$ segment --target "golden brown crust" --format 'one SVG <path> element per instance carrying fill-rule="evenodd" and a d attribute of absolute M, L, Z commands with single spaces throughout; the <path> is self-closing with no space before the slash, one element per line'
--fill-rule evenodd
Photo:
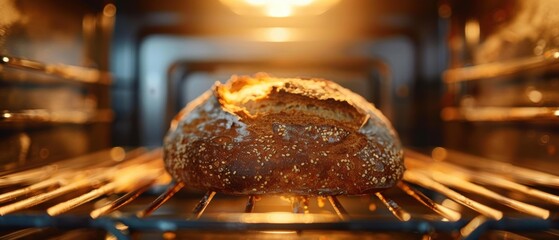
<path fill-rule="evenodd" d="M 217 84 L 210 90 L 188 105 L 177 115 L 165 139 L 164 148 L 166 168 L 176 180 L 195 188 L 233 194 L 263 194 L 288 193 L 300 195 L 353 195 L 370 193 L 392 187 L 401 177 L 404 172 L 402 147 L 394 130 L 382 114 L 371 104 L 356 94 L 332 82 L 318 79 L 282 79 L 259 75 L 254 77 L 234 77 L 225 85 Z"/>

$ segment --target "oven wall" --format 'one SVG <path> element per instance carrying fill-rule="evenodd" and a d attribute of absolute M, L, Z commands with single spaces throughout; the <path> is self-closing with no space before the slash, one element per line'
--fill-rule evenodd
<path fill-rule="evenodd" d="M 71 157 L 111 146 L 111 129 L 110 87 L 106 84 L 80 82 L 87 76 L 79 75 L 84 70 L 91 74 L 102 73 L 104 80 L 110 80 L 110 76 L 106 73 L 109 69 L 110 43 L 114 20 L 114 12 L 105 12 L 112 9 L 110 1 L 82 1 L 60 0 L 37 1 L 19 0 L 1 0 L 0 5 L 0 53 L 2 61 L 0 65 L 0 141 L 0 170 L 7 170 L 26 165 Z M 72 77 L 72 70 L 80 76 Z M 100 82 L 102 78 L 90 78 Z M 47 63 L 50 67 L 44 68 Z M 84 117 L 79 114 L 88 115 Z"/>
<path fill-rule="evenodd" d="M 180 96 L 169 103 L 168 97 L 177 95 L 168 91 L 169 86 L 179 82 L 183 92 L 201 92 L 207 88 L 208 82 L 226 79 L 230 73 L 253 73 L 265 70 L 279 76 L 305 76 L 326 77 L 338 81 L 346 81 L 348 87 L 362 86 L 351 79 L 365 79 L 369 85 L 374 85 L 365 97 L 379 105 L 389 116 L 406 144 L 417 146 L 438 145 L 441 139 L 438 114 L 441 94 L 440 77 L 442 70 L 446 68 L 445 25 L 438 17 L 438 2 L 405 0 L 391 1 L 343 1 L 329 11 L 317 17 L 296 17 L 284 19 L 268 19 L 239 16 L 217 1 L 170 1 L 158 2 L 141 0 L 132 2 L 117 2 L 118 12 L 113 43 L 111 69 L 115 78 L 112 95 L 116 117 L 113 134 L 114 143 L 118 145 L 160 145 L 168 125 L 169 114 L 174 114 L 190 97 Z M 282 40 L 270 39 L 258 35 L 257 31 L 277 28 L 296 29 L 293 39 Z M 386 91 L 380 84 L 385 79 L 389 79 L 390 85 Z M 388 101 L 382 102 L 379 96 L 385 94 L 391 97 Z M 204 82 L 203 84 L 192 84 L 192 80 Z M 200 86 L 199 90 L 192 90 L 192 86 Z"/>
<path fill-rule="evenodd" d="M 540 170 L 557 172 L 556 161 L 559 155 L 559 127 L 558 123 L 559 109 L 559 82 L 556 59 L 559 55 L 558 6 L 555 1 L 544 0 L 524 1 L 483 1 L 445 1 L 444 5 L 452 14 L 448 15 L 450 31 L 448 36 L 449 48 L 451 54 L 449 70 L 444 73 L 445 78 L 442 117 L 445 121 L 444 142 L 447 147 L 499 160 L 511 162 Z"/>

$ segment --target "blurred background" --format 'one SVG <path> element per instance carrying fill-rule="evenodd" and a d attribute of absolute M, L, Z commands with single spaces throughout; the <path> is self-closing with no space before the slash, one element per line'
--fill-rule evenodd
<path fill-rule="evenodd" d="M 264 72 L 281 77 L 318 77 L 330 79 L 357 92 L 376 104 L 391 120 L 406 146 L 420 149 L 441 146 L 499 159 L 529 164 L 525 159 L 543 159 L 543 169 L 558 158 L 559 81 L 556 74 L 559 42 L 558 5 L 551 0 L 526 1 L 374 0 L 227 0 L 215 1 L 197 0 L 139 1 L 0 0 L 0 158 L 4 170 L 27 164 L 75 156 L 110 146 L 160 146 L 172 116 L 188 102 L 206 90 L 216 81 L 226 81 L 231 75 Z"/>

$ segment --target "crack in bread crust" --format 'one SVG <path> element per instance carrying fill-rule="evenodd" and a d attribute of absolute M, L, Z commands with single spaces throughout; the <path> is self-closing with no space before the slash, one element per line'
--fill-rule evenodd
<path fill-rule="evenodd" d="M 358 95 L 330 81 L 318 79 L 283 79 L 259 75 L 254 77 L 234 77 L 225 84 L 217 84 L 210 90 L 188 105 L 177 115 L 164 141 L 164 149 L 166 168 L 175 179 L 195 188 L 233 194 L 245 194 L 354 195 L 371 193 L 392 187 L 400 180 L 404 171 L 402 148 L 396 133 L 386 118 L 371 104 Z"/>

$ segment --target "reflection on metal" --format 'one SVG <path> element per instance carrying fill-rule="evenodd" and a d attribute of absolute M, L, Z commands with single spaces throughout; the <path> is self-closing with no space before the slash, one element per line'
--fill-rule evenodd
<path fill-rule="evenodd" d="M 114 17 L 116 13 L 117 10 L 115 5 L 111 3 L 105 5 L 103 9 L 103 15 L 106 17 Z"/>
<path fill-rule="evenodd" d="M 295 213 L 309 213 L 309 198 L 306 196 L 295 196 L 290 198 L 292 205 L 292 212 Z"/>
<path fill-rule="evenodd" d="M 18 157 L 18 164 L 22 167 L 25 163 L 28 156 L 29 150 L 31 143 L 31 139 L 28 134 L 24 133 L 20 133 L 19 135 L 20 153 Z"/>
<path fill-rule="evenodd" d="M 111 77 L 109 73 L 95 69 L 83 67 L 58 64 L 49 64 L 37 61 L 3 55 L 0 55 L 0 66 L 5 67 L 17 68 L 18 69 L 35 71 L 49 75 L 52 75 L 64 79 L 84 83 L 91 83 L 107 85 L 111 83 Z M 1 70 L 0 73 L 4 73 Z"/>
<path fill-rule="evenodd" d="M 551 50 L 541 55 L 518 60 L 506 61 L 501 61 L 469 67 L 451 69 L 444 72 L 443 78 L 446 83 L 453 83 L 476 80 L 488 79 L 515 74 L 527 71 L 542 69 L 549 69 L 556 68 L 559 61 L 559 51 Z"/>
<path fill-rule="evenodd" d="M 335 222 L 338 220 L 336 218 L 332 218 L 332 214 L 300 214 L 285 212 L 270 212 L 266 213 L 261 213 L 243 214 L 238 216 L 234 215 L 228 219 L 238 221 L 246 223 L 280 223 L 284 224 L 293 223 L 305 223 L 328 222 Z"/>
<path fill-rule="evenodd" d="M 2 238 L 7 239 L 23 239 L 27 237 L 32 236 L 35 234 L 39 234 L 45 230 L 45 228 L 28 228 L 20 230 L 19 230 L 2 236 Z"/>
<path fill-rule="evenodd" d="M 254 195 L 250 195 L 248 198 L 245 208 L 245 213 L 251 213 L 253 210 L 254 209 L 255 197 Z"/>
<path fill-rule="evenodd" d="M 149 186 L 154 183 L 156 178 L 162 174 L 162 168 L 158 168 L 152 163 L 148 164 L 142 164 L 122 169 L 115 173 L 114 179 L 106 184 L 94 189 L 87 193 L 80 196 L 58 204 L 47 209 L 47 213 L 52 216 L 66 212 L 78 206 L 105 195 L 126 191 L 130 191 L 132 194 L 120 201 L 106 206 L 98 210 L 98 212 L 92 213 L 92 217 L 96 217 L 102 214 L 115 210 L 127 202 L 131 201 L 140 194 L 142 190 L 146 190 L 148 185 Z M 149 169 L 146 171 L 141 169 Z"/>
<path fill-rule="evenodd" d="M 0 207 L 0 215 L 5 215 L 13 212 L 31 207 L 68 193 L 82 189 L 95 187 L 100 184 L 104 184 L 103 186 L 96 188 L 90 192 L 65 202 L 55 205 L 47 210 L 48 215 L 57 215 L 98 197 L 110 193 L 121 192 L 128 191 L 131 185 L 143 179 L 154 179 L 163 174 L 163 167 L 161 161 L 153 161 L 162 152 L 156 151 L 129 160 L 122 164 L 103 166 L 93 162 L 87 167 L 75 172 L 72 165 L 61 168 L 56 167 L 55 173 L 50 178 L 43 182 L 39 182 L 30 186 L 36 189 L 58 185 L 59 188 L 18 201 Z M 29 188 L 25 189 L 26 188 L 7 193 L 3 198 L 7 199 L 27 193 L 29 193 Z M 99 159 L 91 159 L 94 161 L 99 161 Z"/>
<path fill-rule="evenodd" d="M 518 121 L 534 120 L 550 120 L 554 121 L 559 120 L 559 107 L 447 107 L 442 110 L 441 115 L 442 119 L 446 121 L 453 121 L 462 120 L 480 122 Z"/>
<path fill-rule="evenodd" d="M 198 204 L 194 207 L 193 211 L 192 211 L 195 218 L 196 219 L 200 218 L 203 213 L 215 195 L 217 193 L 213 191 L 208 191 L 202 198 Z"/>
<path fill-rule="evenodd" d="M 471 48 L 475 47 L 479 44 L 480 40 L 480 26 L 479 21 L 473 19 L 466 21 L 465 28 L 465 35 L 466 41 Z"/>
<path fill-rule="evenodd" d="M 301 40 L 300 36 L 296 36 L 301 34 L 300 30 L 292 28 L 278 27 L 270 27 L 272 28 L 267 28 L 255 29 L 254 34 L 255 39 L 268 42 L 286 42 L 298 40 Z"/>
<path fill-rule="evenodd" d="M 471 199 L 465 196 L 430 178 L 426 175 L 420 171 L 414 170 L 408 170 L 404 175 L 404 180 L 413 183 L 440 193 L 465 206 L 481 214 L 494 219 L 498 220 L 503 218 L 503 212 L 487 206 Z"/>
<path fill-rule="evenodd" d="M 96 209 L 91 212 L 90 215 L 93 219 L 97 218 L 103 215 L 108 214 L 119 209 L 121 207 L 127 205 L 143 193 L 149 189 L 154 182 L 149 180 L 147 181 L 143 180 L 142 182 L 138 183 L 136 188 L 114 201 L 102 207 Z"/>
<path fill-rule="evenodd" d="M 110 182 L 98 188 L 96 188 L 85 194 L 65 202 L 60 203 L 47 209 L 47 213 L 52 216 L 58 215 L 62 213 L 66 212 L 80 205 L 88 202 L 101 196 L 114 192 L 117 186 L 115 182 Z"/>
<path fill-rule="evenodd" d="M 155 200 L 145 209 L 141 211 L 136 214 L 139 218 L 145 217 L 150 215 L 173 196 L 173 195 L 179 191 L 185 186 L 183 182 L 177 182 L 172 184 L 168 187 L 167 191 L 162 194 Z"/>
<path fill-rule="evenodd" d="M 450 221 L 459 221 L 462 215 L 458 212 L 444 206 L 435 202 L 426 196 L 422 193 L 403 182 L 399 182 L 398 187 L 421 203 L 434 211 Z"/>
<path fill-rule="evenodd" d="M 114 117 L 113 111 L 110 109 L 100 109 L 88 111 L 89 110 L 60 110 L 32 109 L 30 110 L 25 110 L 11 111 L 7 110 L 1 111 L 0 118 L 0 127 L 5 126 L 11 127 L 16 124 L 19 126 L 23 126 L 41 124 L 80 124 L 102 122 L 111 122 Z"/>
<path fill-rule="evenodd" d="M 17 172 L 0 172 L 0 187 L 8 187 L 14 185 L 27 185 L 34 186 L 33 184 L 41 185 L 44 180 L 50 181 L 57 180 L 55 177 L 66 174 L 71 173 L 75 175 L 78 171 L 83 171 L 87 168 L 91 168 L 106 167 L 111 165 L 119 159 L 113 159 L 110 153 L 114 148 L 110 149 L 104 150 L 74 158 L 46 165 L 36 168 L 34 168 Z M 129 159 L 140 155 L 144 156 L 148 156 L 143 148 L 140 148 L 126 152 L 125 159 Z"/>
<path fill-rule="evenodd" d="M 448 186 L 467 192 L 471 192 L 488 198 L 522 212 L 538 217 L 545 219 L 550 216 L 550 212 L 547 210 L 506 197 L 497 193 L 486 188 L 450 174 L 438 171 L 431 171 L 428 176 L 439 182 Z"/>
<path fill-rule="evenodd" d="M 479 172 L 482 171 L 498 174 L 502 178 L 510 178 L 517 182 L 517 183 L 533 185 L 542 185 L 555 188 L 559 187 L 559 176 L 540 171 L 530 169 L 513 165 L 509 163 L 495 161 L 490 159 L 480 157 L 462 153 L 448 149 L 447 150 L 448 154 L 447 161 L 457 165 L 467 167 Z"/>
<path fill-rule="evenodd" d="M 16 199 L 18 197 L 26 195 L 39 190 L 53 186 L 60 185 L 60 180 L 58 179 L 48 179 L 21 189 L 19 189 L 1 194 L 0 195 L 0 203 Z"/>
<path fill-rule="evenodd" d="M 401 221 L 408 221 L 411 219 L 411 215 L 397 204 L 393 199 L 388 198 L 383 194 L 379 192 L 375 193 L 375 194 L 381 201 L 390 211 L 393 215 Z"/>
<path fill-rule="evenodd" d="M 488 222 L 488 218 L 484 216 L 481 216 L 481 215 L 476 217 L 472 220 L 465 226 L 461 229 L 460 230 L 460 234 L 463 239 L 467 239 L 471 237 L 475 231 L 479 231 L 480 227 L 484 226 L 482 225 Z"/>
<path fill-rule="evenodd" d="M 408 151 L 407 154 L 414 157 L 407 158 L 407 162 L 410 164 L 420 164 L 429 169 L 429 173 L 444 174 L 452 173 L 452 175 L 447 178 L 452 179 L 459 178 L 457 185 L 463 185 L 460 187 L 466 187 L 472 181 L 483 185 L 492 186 L 527 195 L 552 204 L 559 205 L 559 196 L 549 193 L 527 186 L 518 183 L 510 180 L 504 177 L 511 177 L 516 174 L 520 174 L 528 172 L 530 176 L 525 176 L 524 178 L 530 177 L 537 178 L 540 176 L 546 177 L 549 179 L 553 179 L 557 177 L 545 173 L 516 167 L 512 167 L 515 169 L 510 169 L 507 164 L 503 164 L 493 163 L 489 160 L 485 160 L 486 164 L 497 164 L 502 167 L 498 168 L 504 170 L 508 169 L 514 171 L 503 176 L 504 172 L 500 174 L 487 171 L 476 171 L 467 169 L 447 162 L 442 162 L 447 158 L 438 159 L 432 158 L 437 161 L 433 161 L 429 162 L 429 158 L 421 160 L 428 162 L 418 162 L 414 163 L 416 157 L 421 155 L 412 151 Z M 437 147 L 437 149 L 444 149 L 445 155 L 450 154 L 453 156 L 460 153 L 449 150 L 443 148 Z M 482 159 L 478 159 L 470 161 L 481 164 Z M 476 166 L 471 163 L 464 163 L 464 165 L 469 165 Z M 442 183 L 450 180 L 442 179 Z M 477 158 L 473 156 L 465 156 L 471 158 Z M 470 188 L 472 191 L 474 187 Z M 465 181 L 466 183 L 461 183 Z"/>
<path fill-rule="evenodd" d="M 329 196 L 327 197 L 333 208 L 335 212 L 342 221 L 348 220 L 348 214 L 344 207 L 343 206 L 339 201 L 336 196 Z"/>

